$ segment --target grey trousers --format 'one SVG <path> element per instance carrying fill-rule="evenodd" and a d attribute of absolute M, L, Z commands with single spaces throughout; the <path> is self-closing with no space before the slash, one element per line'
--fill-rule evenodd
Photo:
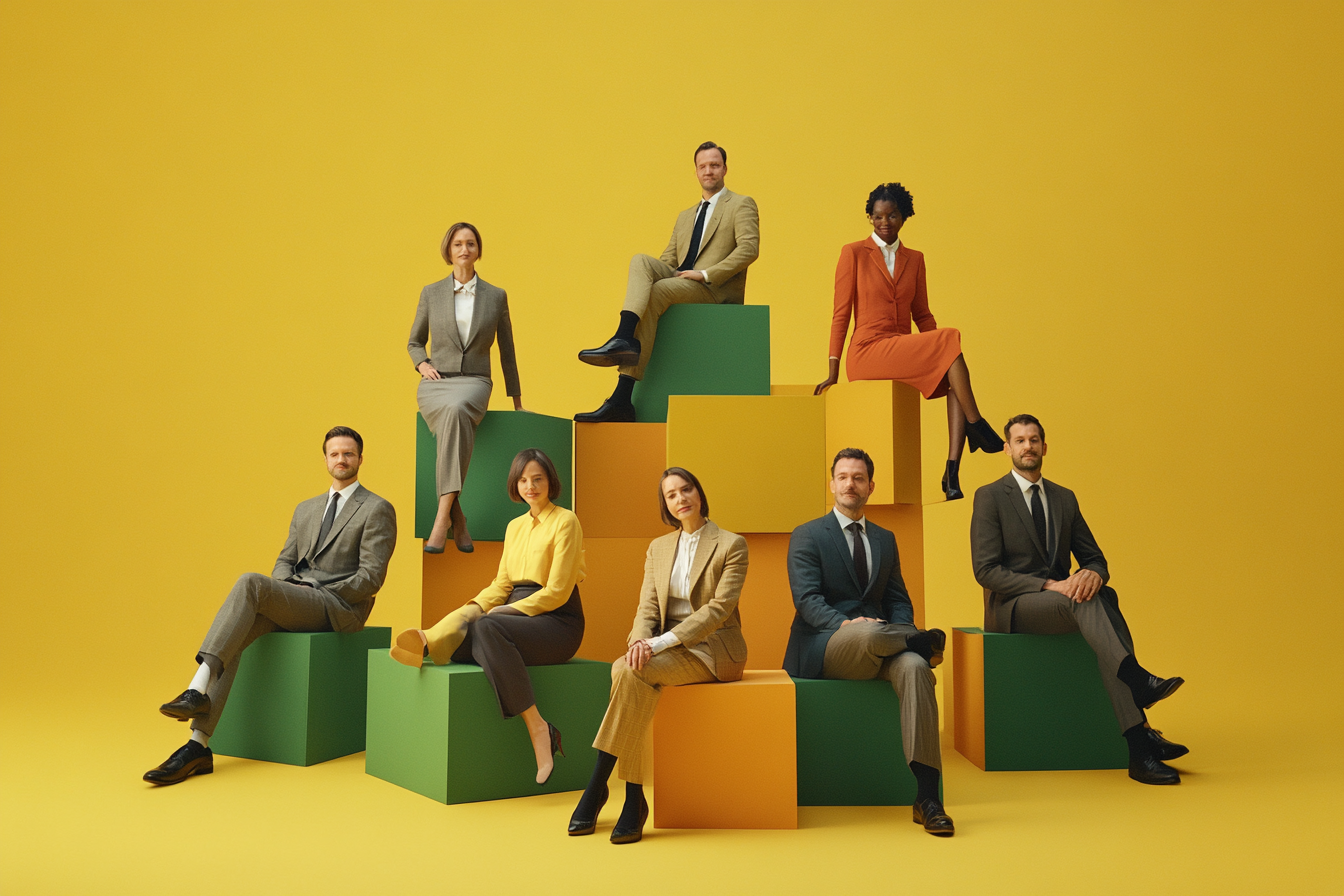
<path fill-rule="evenodd" d="M 659 259 L 640 254 L 633 257 L 630 265 L 626 296 L 623 309 L 639 316 L 640 320 L 633 334 L 641 344 L 641 356 L 636 366 L 621 366 L 618 372 L 641 381 L 652 352 L 660 316 L 672 305 L 689 303 L 708 304 L 717 303 L 714 293 L 701 281 L 676 277 L 676 270 Z"/>
<path fill-rule="evenodd" d="M 419 410 L 437 439 L 436 483 L 439 496 L 460 492 L 471 459 L 477 428 L 486 413 L 492 388 L 491 381 L 485 377 L 469 375 L 444 377 L 438 380 L 421 380 L 417 393 Z"/>
<path fill-rule="evenodd" d="M 1091 601 L 1076 603 L 1064 595 L 1051 591 L 1024 594 L 1018 597 L 1013 607 L 1012 633 L 1059 634 L 1080 632 L 1096 655 L 1102 680 L 1112 704 L 1122 732 L 1146 721 L 1143 710 L 1135 704 L 1131 690 L 1115 676 L 1123 659 L 1134 652 L 1132 636 L 1120 611 L 1116 591 L 1104 585 Z"/>
<path fill-rule="evenodd" d="M 209 664 L 216 677 L 215 683 L 209 690 L 212 706 L 208 718 L 192 720 L 192 727 L 208 735 L 213 734 L 228 697 L 243 651 L 260 636 L 275 631 L 320 632 L 333 630 L 326 609 L 334 598 L 317 589 L 305 587 L 255 573 L 248 573 L 239 578 L 217 614 L 197 654 L 197 661 Z"/>
<path fill-rule="evenodd" d="M 885 679 L 891 683 L 898 697 L 900 707 L 903 752 L 907 763 L 916 761 L 936 769 L 942 768 L 934 672 L 923 657 L 906 649 L 906 639 L 918 631 L 914 625 L 855 622 L 842 627 L 829 638 L 823 664 L 823 678 L 853 680 Z"/>

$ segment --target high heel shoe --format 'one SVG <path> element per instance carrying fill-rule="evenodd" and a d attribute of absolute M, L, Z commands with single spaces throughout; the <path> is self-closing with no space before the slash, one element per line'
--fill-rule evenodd
<path fill-rule="evenodd" d="M 404 665 L 416 668 L 421 668 L 427 651 L 427 639 L 424 632 L 418 629 L 410 629 L 402 632 L 398 635 L 390 649 L 391 658 Z"/>
<path fill-rule="evenodd" d="M 966 437 L 972 451 L 982 451 L 989 454 L 1002 452 L 1004 447 L 1003 441 L 983 417 L 973 423 L 968 423 L 966 429 Z"/>
<path fill-rule="evenodd" d="M 474 553 L 474 545 L 468 532 L 466 520 L 459 501 L 454 500 L 450 512 L 450 522 L 452 535 L 455 547 L 460 553 Z"/>
<path fill-rule="evenodd" d="M 561 732 L 553 724 L 547 721 L 552 758 L 558 753 L 563 759 L 565 756 L 562 745 Z M 543 780 L 537 782 L 538 786 L 542 786 L 546 784 L 554 770 L 554 763 L 553 761 L 552 769 Z"/>
<path fill-rule="evenodd" d="M 586 819 L 577 816 L 577 807 L 569 822 L 568 831 L 568 836 L 580 836 L 594 834 L 596 826 L 597 818 L 609 797 L 609 786 L 604 783 L 601 797 L 591 817 Z"/>
<path fill-rule="evenodd" d="M 642 831 L 648 816 L 648 804 L 646 799 L 641 793 L 641 802 L 638 826 L 634 828 L 621 828 L 619 821 L 613 829 L 610 839 L 610 843 L 617 844 L 639 842 L 642 838 Z"/>
<path fill-rule="evenodd" d="M 942 487 L 947 501 L 965 498 L 960 488 L 959 481 L 959 461 L 949 460 L 946 463 L 946 469 L 942 479 Z"/>
<path fill-rule="evenodd" d="M 423 552 L 429 554 L 443 554 L 445 549 L 444 547 L 433 547 L 426 542 L 423 547 Z"/>

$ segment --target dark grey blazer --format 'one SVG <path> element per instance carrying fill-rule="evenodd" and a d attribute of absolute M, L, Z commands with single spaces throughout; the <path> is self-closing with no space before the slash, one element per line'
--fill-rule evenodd
<path fill-rule="evenodd" d="M 897 545 L 893 533 L 868 520 L 867 531 L 873 554 L 873 573 L 866 589 L 861 594 L 846 537 L 833 512 L 797 527 L 791 535 L 787 563 L 791 591 L 796 609 L 784 660 L 784 670 L 794 677 L 821 679 L 826 648 L 830 638 L 846 620 L 863 616 L 883 619 L 890 623 L 913 624 L 913 608 L 901 576 Z"/>
<path fill-rule="evenodd" d="M 1109 571 L 1103 554 L 1081 514 L 1076 496 L 1070 490 L 1043 478 L 1050 538 L 1054 544 L 1053 554 L 1047 555 L 1047 546 L 1040 543 L 1027 505 L 1012 473 L 975 491 L 971 528 L 971 551 L 975 579 L 985 590 L 985 630 L 993 632 L 1010 633 L 1013 605 L 1019 595 L 1043 591 L 1047 579 L 1064 580 L 1070 573 L 1070 555 L 1076 558 L 1080 568 L 1091 569 L 1100 575 L 1104 585 L 1109 579 Z"/>
<path fill-rule="evenodd" d="M 491 379 L 490 349 L 497 337 L 507 396 L 521 396 L 511 323 L 505 291 L 486 282 L 478 276 L 472 321 L 466 345 L 462 343 L 456 320 L 452 276 L 428 285 L 422 290 L 408 342 L 408 350 L 414 367 L 427 360 L 443 375 L 476 375 Z M 427 344 L 432 345 L 433 359 L 425 350 Z"/>
<path fill-rule="evenodd" d="M 294 512 L 287 539 L 272 573 L 273 578 L 288 582 L 309 584 L 336 599 L 326 601 L 328 617 L 334 631 L 360 630 L 371 611 L 375 597 L 385 580 L 388 564 L 396 543 L 396 518 L 393 506 L 361 485 L 344 502 L 322 545 L 316 544 L 328 500 L 329 492 L 301 502 Z"/>

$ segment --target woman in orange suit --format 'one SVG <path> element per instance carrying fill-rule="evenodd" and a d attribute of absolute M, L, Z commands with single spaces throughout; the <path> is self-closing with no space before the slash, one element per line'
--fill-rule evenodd
<path fill-rule="evenodd" d="M 949 434 L 949 454 L 942 485 L 948 501 L 964 497 L 959 485 L 959 467 L 964 441 L 969 440 L 972 451 L 1001 452 L 1004 444 L 991 425 L 981 417 L 973 392 L 957 329 L 939 328 L 928 307 L 924 255 L 901 244 L 898 234 L 905 221 L 914 215 L 912 195 L 899 183 L 880 184 L 869 196 L 865 210 L 875 231 L 866 239 L 843 246 L 836 270 L 834 308 L 830 340 L 829 377 L 813 391 L 818 395 L 838 382 L 840 360 L 852 315 L 855 324 L 846 368 L 849 380 L 893 380 L 914 386 L 928 399 L 946 396 Z M 912 316 L 920 332 L 911 333 Z"/>

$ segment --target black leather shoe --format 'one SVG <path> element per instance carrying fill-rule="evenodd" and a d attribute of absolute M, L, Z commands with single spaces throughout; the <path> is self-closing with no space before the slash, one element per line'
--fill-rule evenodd
<path fill-rule="evenodd" d="M 569 822 L 568 831 L 568 836 L 580 836 L 589 835 L 595 832 L 597 818 L 609 797 L 609 791 L 608 786 L 604 784 L 601 797 L 590 818 L 580 818 L 577 807 Z"/>
<path fill-rule="evenodd" d="M 1004 445 L 1003 441 L 985 419 L 982 418 L 974 423 L 968 423 L 966 430 L 967 441 L 972 451 L 982 451 L 986 453 L 998 453 L 1003 451 Z"/>
<path fill-rule="evenodd" d="M 946 468 L 941 483 L 946 500 L 950 501 L 964 498 L 964 494 L 960 488 L 959 481 L 959 461 L 948 460 L 946 464 Z"/>
<path fill-rule="evenodd" d="M 605 400 L 599 409 L 593 412 L 577 414 L 573 418 L 575 422 L 584 423 L 625 422 L 636 422 L 636 414 L 633 404 L 628 402 L 619 403 L 610 398 Z"/>
<path fill-rule="evenodd" d="M 1151 754 L 1140 757 L 1131 755 L 1128 771 L 1129 777 L 1141 783 L 1155 785 L 1180 784 L 1180 776 L 1176 769 L 1172 768 Z"/>
<path fill-rule="evenodd" d="M 577 358 L 582 362 L 601 367 L 624 366 L 633 366 L 638 363 L 642 346 L 638 340 L 614 337 L 599 348 L 580 351 Z"/>
<path fill-rule="evenodd" d="M 1169 741 L 1163 737 L 1161 731 L 1149 728 L 1145 729 L 1147 739 L 1150 745 L 1153 757 L 1164 762 L 1178 758 L 1187 754 L 1190 750 L 1185 746 Z"/>
<path fill-rule="evenodd" d="M 946 644 L 946 635 L 943 630 L 934 628 L 926 631 L 921 631 L 906 639 L 907 648 L 917 653 L 928 661 L 931 667 L 936 667 L 942 663 Z"/>
<path fill-rule="evenodd" d="M 190 739 L 184 746 L 180 748 L 161 764 L 143 775 L 143 781 L 160 785 L 169 785 L 178 783 L 193 775 L 211 774 L 213 770 L 213 755 L 210 749 Z"/>
<path fill-rule="evenodd" d="M 1163 679 L 1148 674 L 1147 679 L 1136 686 L 1131 685 L 1131 689 L 1136 705 L 1143 709 L 1149 708 L 1158 702 L 1170 696 L 1184 684 L 1184 679 L 1179 677 Z"/>
<path fill-rule="evenodd" d="M 912 808 L 913 812 L 913 821 L 918 824 L 922 824 L 926 832 L 940 836 L 952 836 L 954 832 L 954 825 L 952 820 L 946 813 L 940 801 L 931 798 L 915 802 Z"/>
<path fill-rule="evenodd" d="M 610 839 L 613 844 L 633 843 L 641 840 L 643 827 L 647 820 L 648 814 L 648 804 L 646 799 L 641 795 L 641 802 L 638 826 L 631 828 L 623 828 L 619 821 L 613 829 Z"/>
<path fill-rule="evenodd" d="M 210 714 L 212 706 L 209 696 L 193 689 L 188 689 L 171 701 L 160 706 L 160 712 L 166 716 L 181 721 L 186 721 L 199 718 L 205 718 Z"/>

